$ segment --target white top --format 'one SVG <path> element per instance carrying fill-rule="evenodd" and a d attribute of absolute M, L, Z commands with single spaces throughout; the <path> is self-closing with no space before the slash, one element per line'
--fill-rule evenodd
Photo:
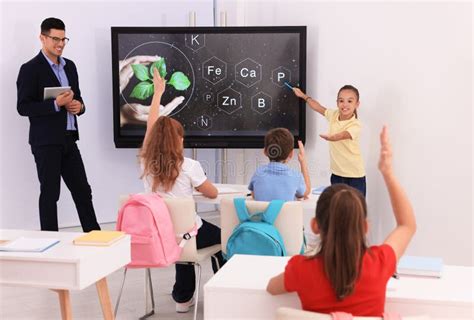
<path fill-rule="evenodd" d="M 165 191 L 160 186 L 157 191 L 160 196 L 165 197 L 192 197 L 195 188 L 203 184 L 207 179 L 207 178 L 201 165 L 198 161 L 188 158 L 184 157 L 183 163 L 181 169 L 181 171 L 174 184 L 170 191 Z M 151 187 L 151 182 L 149 177 L 144 179 L 145 190 L 148 194 L 152 192 Z M 196 224 L 199 229 L 202 225 L 202 221 L 200 217 L 196 214 Z"/>

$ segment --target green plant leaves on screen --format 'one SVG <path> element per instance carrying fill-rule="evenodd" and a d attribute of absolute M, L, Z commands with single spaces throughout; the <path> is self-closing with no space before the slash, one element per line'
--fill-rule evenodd
<path fill-rule="evenodd" d="M 165 78 L 166 74 L 167 74 L 166 67 L 165 59 L 164 58 L 160 58 L 160 59 L 156 61 L 151 65 L 150 70 L 150 74 L 152 78 L 153 76 L 153 69 L 156 67 L 158 69 L 159 73 L 162 78 Z"/>
<path fill-rule="evenodd" d="M 132 64 L 132 68 L 135 76 L 141 81 L 151 80 L 149 79 L 147 67 L 141 64 Z"/>
<path fill-rule="evenodd" d="M 172 74 L 171 79 L 166 83 L 173 86 L 176 90 L 183 91 L 187 89 L 190 85 L 191 84 L 188 78 L 183 72 L 177 71 Z"/>
<path fill-rule="evenodd" d="M 145 65 L 141 64 L 132 64 L 132 67 L 135 77 L 141 81 L 133 89 L 129 97 L 135 98 L 141 100 L 145 100 L 152 96 L 154 92 L 154 86 L 152 82 L 154 68 L 157 68 L 159 72 L 161 77 L 164 79 L 167 74 L 166 67 L 166 63 L 164 58 L 160 58 L 160 59 L 152 63 L 149 69 Z M 170 79 L 166 83 L 173 86 L 176 90 L 183 91 L 189 87 L 191 83 L 187 76 L 181 71 L 178 71 L 173 73 Z"/>
<path fill-rule="evenodd" d="M 133 90 L 130 96 L 131 97 L 136 98 L 140 100 L 144 100 L 148 98 L 153 95 L 154 91 L 154 84 L 147 81 L 143 81 L 136 85 Z"/>

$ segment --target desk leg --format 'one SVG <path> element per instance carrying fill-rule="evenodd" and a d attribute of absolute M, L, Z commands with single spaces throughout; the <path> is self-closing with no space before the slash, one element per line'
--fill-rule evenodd
<path fill-rule="evenodd" d="M 69 290 L 58 290 L 54 289 L 53 291 L 57 292 L 58 293 L 60 305 L 61 313 L 62 320 L 71 320 L 72 318 L 72 310 L 70 300 L 70 295 Z"/>
<path fill-rule="evenodd" d="M 108 289 L 106 278 L 105 277 L 100 280 L 96 282 L 96 286 L 101 306 L 103 314 L 105 320 L 113 320 L 114 316 Z"/>

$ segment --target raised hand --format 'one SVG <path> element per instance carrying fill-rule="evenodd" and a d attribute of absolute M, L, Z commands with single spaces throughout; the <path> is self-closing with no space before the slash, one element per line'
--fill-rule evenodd
<path fill-rule="evenodd" d="M 160 75 L 157 68 L 153 68 L 153 76 L 154 92 L 161 95 L 164 93 L 165 89 L 166 82 Z"/>
<path fill-rule="evenodd" d="M 306 159 L 305 150 L 303 143 L 299 139 L 298 143 L 299 151 L 298 156 L 298 160 L 300 164 L 301 170 L 305 183 L 306 188 L 305 192 L 303 196 L 303 199 L 308 199 L 308 196 L 311 191 L 311 183 L 309 175 L 309 172 Z"/>
<path fill-rule="evenodd" d="M 299 151 L 298 156 L 298 160 L 300 163 L 305 162 L 306 162 L 305 151 L 303 143 L 299 140 L 298 143 Z"/>
<path fill-rule="evenodd" d="M 380 144 L 381 142 L 380 156 L 379 160 L 378 167 L 381 173 L 384 175 L 392 173 L 392 150 L 389 138 L 388 130 L 386 126 L 384 126 L 380 134 Z"/>

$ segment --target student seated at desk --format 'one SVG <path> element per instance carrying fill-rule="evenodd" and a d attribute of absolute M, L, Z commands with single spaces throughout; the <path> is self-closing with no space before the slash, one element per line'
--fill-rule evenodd
<path fill-rule="evenodd" d="M 253 198 L 258 201 L 267 201 L 276 200 L 293 201 L 298 198 L 306 198 L 311 191 L 311 185 L 305 156 L 304 147 L 301 141 L 298 141 L 299 149 L 298 160 L 301 167 L 301 172 L 292 169 L 286 164 L 293 156 L 294 136 L 285 128 L 276 128 L 269 131 L 266 135 L 264 141 L 264 154 L 269 158 L 270 162 L 266 165 L 259 167 L 254 174 L 249 184 L 248 188 L 252 193 Z"/>
<path fill-rule="evenodd" d="M 161 77 L 155 67 L 153 79 L 154 92 L 147 123 L 147 127 L 143 145 L 139 155 L 143 171 L 142 178 L 144 179 L 147 192 L 156 192 L 165 197 L 192 197 L 194 188 L 206 197 L 215 199 L 218 194 L 216 187 L 208 180 L 199 162 L 183 156 L 183 144 L 184 130 L 181 124 L 174 119 L 159 115 L 160 101 L 165 88 L 165 80 Z M 176 303 L 176 312 L 187 312 L 194 303 L 193 295 L 195 290 L 195 275 L 194 266 L 176 264 L 176 279 L 173 289 L 172 296 Z M 196 214 L 196 224 L 198 231 L 196 238 L 196 244 L 198 249 L 221 243 L 220 228 L 203 220 Z M 224 263 L 221 252 L 217 254 L 220 266 Z M 212 259 L 212 266 L 215 273 L 218 267 Z"/>
<path fill-rule="evenodd" d="M 366 234 L 368 230 L 366 201 L 362 194 L 355 189 L 343 184 L 335 184 L 327 188 L 318 199 L 315 218 L 311 221 L 312 230 L 321 236 L 321 249 L 315 256 L 307 257 L 301 255 L 295 256 L 289 260 L 284 272 L 268 281 L 267 291 L 272 294 L 281 294 L 287 292 L 297 292 L 304 310 L 326 313 L 339 311 L 350 313 L 356 316 L 382 316 L 384 311 L 386 287 L 389 279 L 395 273 L 397 260 L 402 256 L 416 229 L 415 217 L 410 203 L 392 169 L 392 152 L 385 126 L 381 134 L 381 150 L 379 167 L 387 187 L 397 225 L 381 246 L 368 247 L 366 243 Z"/>

